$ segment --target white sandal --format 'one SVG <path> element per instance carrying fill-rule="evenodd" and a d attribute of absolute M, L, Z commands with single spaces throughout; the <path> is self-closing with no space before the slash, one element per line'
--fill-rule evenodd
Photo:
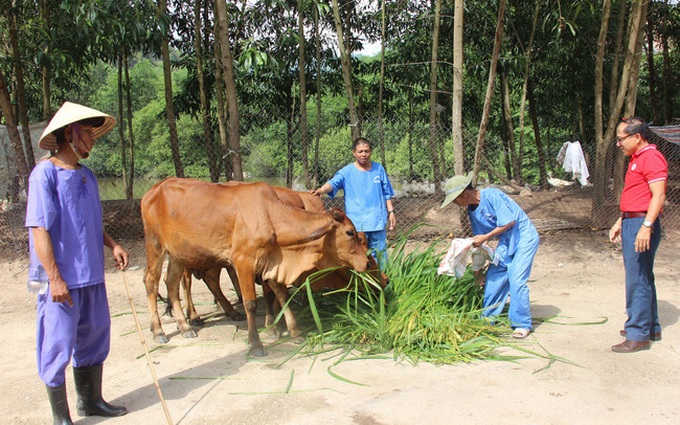
<path fill-rule="evenodd" d="M 527 337 L 530 334 L 531 330 L 524 328 L 515 328 L 513 332 L 512 337 L 518 339 L 523 339 Z"/>

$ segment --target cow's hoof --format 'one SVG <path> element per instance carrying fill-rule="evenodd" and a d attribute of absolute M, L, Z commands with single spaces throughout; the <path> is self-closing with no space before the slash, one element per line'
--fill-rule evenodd
<path fill-rule="evenodd" d="M 200 327 L 204 326 L 204 321 L 202 318 L 198 317 L 197 318 L 190 320 L 189 323 L 192 326 Z"/>
<path fill-rule="evenodd" d="M 278 329 L 274 328 L 269 328 L 271 329 L 267 329 L 264 333 L 264 336 L 269 339 L 278 339 L 281 337 L 281 333 Z"/>
<path fill-rule="evenodd" d="M 257 357 L 263 357 L 267 356 L 267 352 L 262 348 L 252 348 L 249 353 L 250 356 Z"/>
<path fill-rule="evenodd" d="M 244 321 L 246 320 L 246 316 L 238 312 L 231 316 L 229 316 L 232 321 Z"/>
<path fill-rule="evenodd" d="M 197 333 L 192 329 L 190 329 L 182 333 L 182 336 L 185 338 L 195 338 L 197 337 Z"/>
<path fill-rule="evenodd" d="M 154 341 L 158 343 L 162 343 L 163 344 L 168 342 L 169 341 L 165 334 L 160 334 L 155 336 L 154 337 Z"/>
<path fill-rule="evenodd" d="M 296 336 L 298 337 L 292 337 L 291 340 L 294 344 L 299 345 L 303 344 L 305 340 L 305 338 L 301 336 Z"/>

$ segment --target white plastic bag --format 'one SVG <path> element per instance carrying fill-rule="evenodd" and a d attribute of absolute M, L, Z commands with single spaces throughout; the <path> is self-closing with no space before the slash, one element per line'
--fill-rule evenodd
<path fill-rule="evenodd" d="M 440 263 L 436 273 L 459 278 L 463 276 L 469 264 L 472 264 L 472 271 L 480 270 L 486 266 L 487 262 L 491 260 L 494 256 L 494 252 L 492 248 L 486 245 L 482 245 L 476 248 L 472 246 L 473 242 L 473 238 L 455 238 L 452 242 L 448 252 Z"/>
<path fill-rule="evenodd" d="M 494 258 L 494 250 L 486 244 L 484 244 L 476 248 L 472 248 L 470 252 L 471 260 L 472 265 L 471 266 L 472 271 L 475 272 L 484 268 L 485 268 L 488 262 L 491 262 L 496 265 L 498 264 L 498 260 Z"/>

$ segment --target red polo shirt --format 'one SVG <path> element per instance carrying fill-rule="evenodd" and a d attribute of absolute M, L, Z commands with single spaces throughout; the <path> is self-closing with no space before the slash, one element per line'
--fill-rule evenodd
<path fill-rule="evenodd" d="M 651 144 L 641 150 L 631 155 L 627 172 L 625 178 L 625 182 L 620 201 L 620 210 L 623 212 L 646 212 L 650 203 L 652 195 L 648 185 L 654 182 L 667 180 L 668 172 L 667 162 L 662 153 L 657 150 L 655 145 Z"/>

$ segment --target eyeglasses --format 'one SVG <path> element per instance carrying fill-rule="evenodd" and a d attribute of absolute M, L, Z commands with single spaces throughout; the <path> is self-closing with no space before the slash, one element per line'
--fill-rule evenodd
<path fill-rule="evenodd" d="M 616 142 L 619 143 L 623 142 L 626 139 L 634 135 L 638 134 L 640 133 L 632 133 L 622 137 L 616 137 Z"/>

